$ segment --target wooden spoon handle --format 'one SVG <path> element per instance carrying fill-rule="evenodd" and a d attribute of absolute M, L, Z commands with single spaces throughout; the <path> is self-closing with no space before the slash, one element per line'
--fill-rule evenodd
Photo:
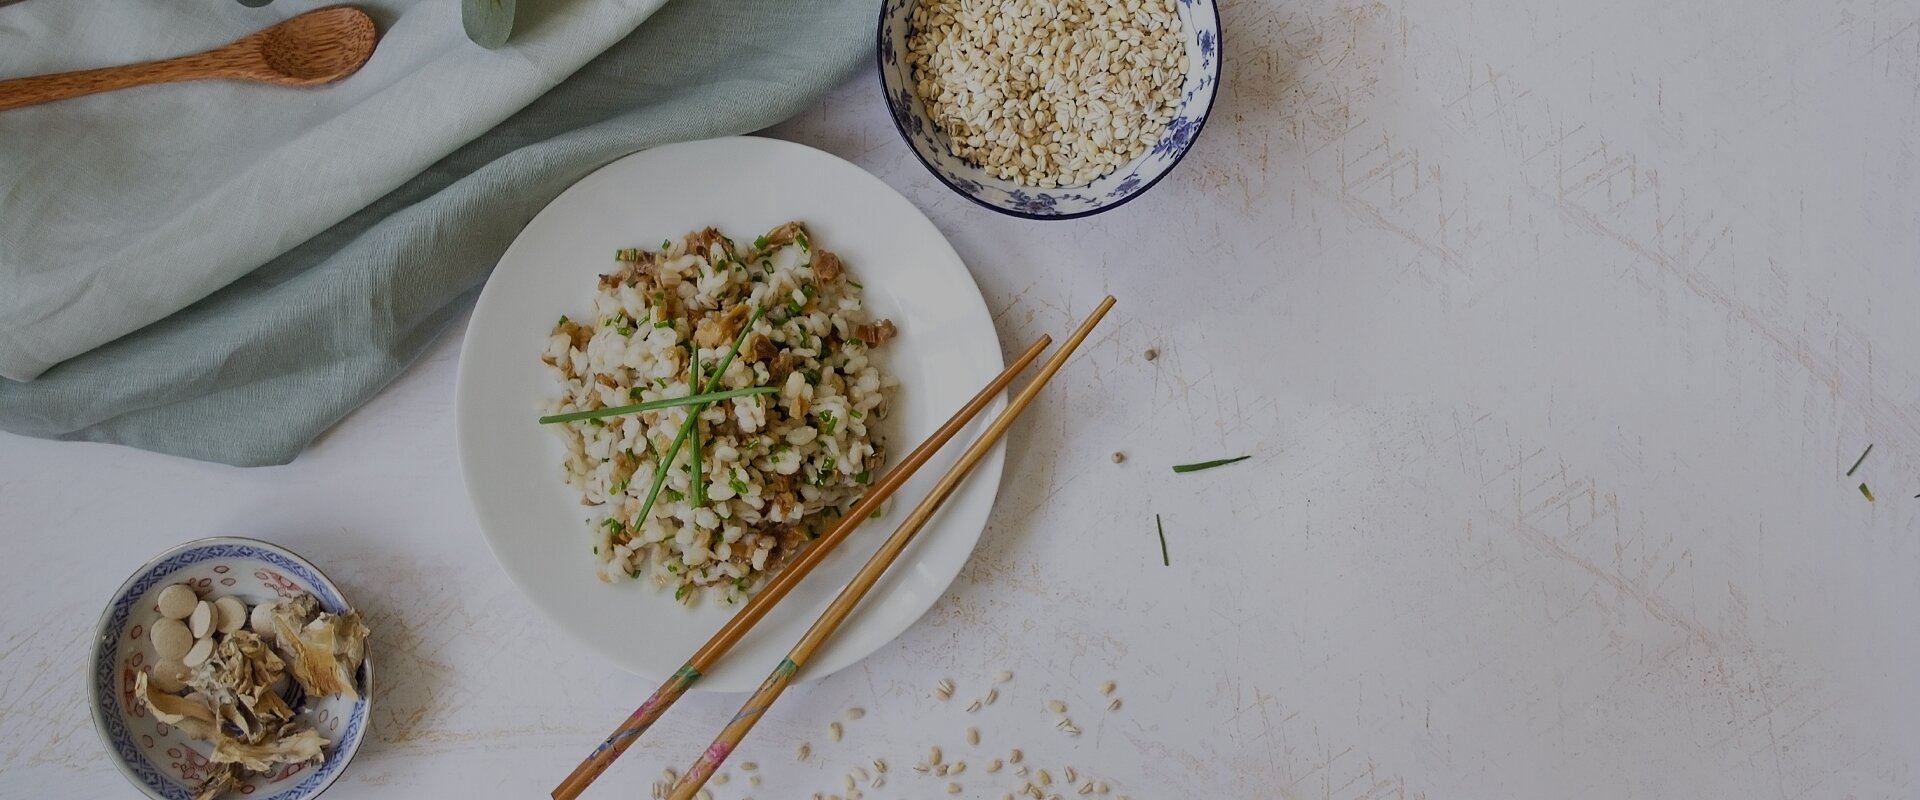
<path fill-rule="evenodd" d="M 142 85 L 225 76 L 218 64 L 208 57 L 212 53 L 200 53 L 165 60 L 36 76 L 0 81 L 0 110 L 9 109 Z"/>

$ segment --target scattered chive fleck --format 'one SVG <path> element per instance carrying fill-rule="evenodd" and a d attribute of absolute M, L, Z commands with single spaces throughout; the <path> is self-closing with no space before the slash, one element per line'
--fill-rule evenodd
<path fill-rule="evenodd" d="M 756 250 L 765 250 L 768 245 L 768 240 L 764 235 L 756 237 L 754 244 Z"/>
<path fill-rule="evenodd" d="M 1227 465 L 1248 459 L 1250 455 L 1236 457 L 1189 464 L 1176 465 L 1171 468 L 1176 473 L 1186 473 L 1199 471 Z"/>
<path fill-rule="evenodd" d="M 1866 448 L 1845 474 L 1846 477 L 1851 477 L 1863 462 L 1873 448 L 1873 444 L 1869 444 Z"/>
<path fill-rule="evenodd" d="M 820 421 L 820 433 L 824 435 L 831 435 L 835 432 L 837 425 L 837 420 L 835 415 L 829 410 L 822 410 L 816 415 Z"/>
<path fill-rule="evenodd" d="M 675 598 L 676 602 L 684 602 L 689 593 L 688 586 L 683 585 L 675 589 Z"/>
<path fill-rule="evenodd" d="M 864 285 L 850 279 L 846 282 L 858 289 L 864 289 Z"/>
<path fill-rule="evenodd" d="M 670 239 L 663 239 L 662 248 L 660 248 L 664 251 L 668 251 L 672 249 L 672 243 Z"/>
<path fill-rule="evenodd" d="M 557 324 L 558 325 L 564 325 L 569 322 L 569 318 L 565 315 L 561 315 Z"/>
<path fill-rule="evenodd" d="M 870 470 L 863 470 L 856 474 L 855 479 L 860 485 L 868 485 L 871 477 Z"/>
<path fill-rule="evenodd" d="M 1858 488 L 1865 498 L 1870 502 L 1874 502 L 1874 497 L 1867 484 L 1861 483 Z"/>
<path fill-rule="evenodd" d="M 1156 527 L 1163 556 L 1163 565 L 1170 566 L 1170 560 L 1166 540 L 1164 534 L 1164 528 L 1159 514 L 1155 514 Z"/>

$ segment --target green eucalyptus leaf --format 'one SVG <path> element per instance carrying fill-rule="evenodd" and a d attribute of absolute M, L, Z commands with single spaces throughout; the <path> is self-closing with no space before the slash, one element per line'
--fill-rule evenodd
<path fill-rule="evenodd" d="M 506 43 L 512 30 L 515 13 L 516 0 L 462 0 L 462 15 L 465 32 L 472 41 L 488 49 L 497 49 Z"/>

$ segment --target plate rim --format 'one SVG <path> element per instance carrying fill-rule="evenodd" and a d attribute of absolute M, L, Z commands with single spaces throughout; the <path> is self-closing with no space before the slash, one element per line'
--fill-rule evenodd
<path fill-rule="evenodd" d="M 948 237 L 903 193 L 858 165 L 831 152 L 792 141 L 759 135 L 739 135 L 667 143 L 642 149 L 614 158 L 575 180 L 546 203 L 523 226 L 497 260 L 479 294 L 462 337 L 454 387 L 454 436 L 463 484 L 481 536 L 507 580 L 544 621 L 587 650 L 621 670 L 652 681 L 664 681 L 669 675 L 649 673 L 573 630 L 558 613 L 529 588 L 495 544 L 478 506 L 474 471 L 469 468 L 468 408 L 464 398 L 476 390 L 468 386 L 478 368 L 472 363 L 477 326 L 473 323 L 500 297 L 495 280 L 501 265 L 519 248 L 526 236 L 561 200 L 590 178 L 623 162 L 663 149 L 733 143 L 790 150 L 804 157 L 827 159 L 848 170 L 853 180 L 864 181 L 877 192 L 897 199 L 923 224 L 950 257 L 973 291 L 961 299 L 986 322 L 995 340 L 991 358 L 998 370 L 1007 364 L 983 291 Z M 836 665 L 814 659 L 802 667 L 796 683 L 813 683 L 861 662 L 894 641 L 920 621 L 958 579 L 991 522 L 992 508 L 998 499 L 1005 460 L 1006 440 L 997 442 L 967 476 L 969 482 L 977 480 L 985 484 L 987 511 L 978 528 L 967 533 L 966 557 L 956 559 L 942 577 L 940 590 L 931 593 L 925 605 L 890 628 L 873 648 Z M 738 687 L 713 685 L 704 680 L 690 686 L 690 693 L 737 693 L 751 690 L 757 679 Z M 990 418 L 1007 407 L 1008 392 L 1004 389 L 992 398 L 975 422 Z M 885 597 L 869 593 L 854 610 L 855 615 Z"/>

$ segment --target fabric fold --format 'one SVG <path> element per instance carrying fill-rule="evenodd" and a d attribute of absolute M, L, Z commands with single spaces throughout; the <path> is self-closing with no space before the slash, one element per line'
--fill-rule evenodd
<path fill-rule="evenodd" d="M 54 365 L 30 381 L 0 380 L 0 428 L 37 437 L 113 442 L 205 460 L 242 465 L 285 463 L 312 439 L 395 377 L 468 304 L 505 247 L 534 214 L 568 185 L 614 158 L 655 144 L 756 131 L 798 112 L 843 80 L 870 55 L 875 5 L 867 1 L 705 3 L 682 1 L 660 8 L 635 30 L 536 100 L 331 225 L 169 316 Z M 564 16 L 594 4 L 580 3 L 553 11 L 541 27 L 565 30 Z M 289 187 L 257 187 L 264 201 Z M 0 295 L 10 278 L 0 273 Z"/>

